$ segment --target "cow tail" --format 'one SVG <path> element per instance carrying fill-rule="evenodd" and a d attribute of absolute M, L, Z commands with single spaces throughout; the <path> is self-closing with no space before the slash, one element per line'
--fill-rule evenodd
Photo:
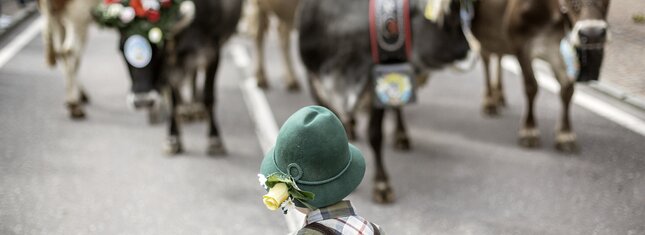
<path fill-rule="evenodd" d="M 39 0 L 38 3 L 41 13 L 45 19 L 44 21 L 42 34 L 43 38 L 43 41 L 45 49 L 45 59 L 48 66 L 53 67 L 56 65 L 56 54 L 53 43 L 52 24 L 55 20 L 52 15 L 53 15 L 53 11 L 52 6 L 50 0 Z"/>

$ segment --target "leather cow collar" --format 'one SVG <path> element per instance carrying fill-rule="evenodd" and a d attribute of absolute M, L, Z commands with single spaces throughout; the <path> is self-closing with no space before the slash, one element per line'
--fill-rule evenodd
<path fill-rule="evenodd" d="M 410 19 L 410 9 L 409 0 L 370 0 L 369 5 L 370 38 L 372 59 L 375 64 L 386 64 L 407 62 L 411 58 L 412 42 Z"/>

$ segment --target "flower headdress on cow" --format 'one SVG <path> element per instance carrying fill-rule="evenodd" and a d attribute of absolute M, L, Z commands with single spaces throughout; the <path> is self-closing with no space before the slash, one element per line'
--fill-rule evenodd
<path fill-rule="evenodd" d="M 126 35 L 140 35 L 147 38 L 151 42 L 159 45 L 163 43 L 167 36 L 186 18 L 190 21 L 194 17 L 195 7 L 194 3 L 189 0 L 105 0 L 95 8 L 93 12 L 93 16 L 98 23 L 103 26 L 117 29 Z"/>

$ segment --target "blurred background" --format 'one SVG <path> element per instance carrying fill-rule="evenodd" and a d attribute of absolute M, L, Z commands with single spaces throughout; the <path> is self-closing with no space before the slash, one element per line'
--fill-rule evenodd
<path fill-rule="evenodd" d="M 304 106 L 314 104 L 298 51 L 297 32 L 290 32 L 294 72 L 301 91 L 290 91 L 283 80 L 289 74 L 281 51 L 277 17 L 271 15 L 264 51 L 268 89 L 259 89 L 254 79 L 257 56 L 253 16 L 258 10 L 254 0 L 246 2 L 237 32 L 221 49 L 216 86 L 217 105 L 215 109 L 227 154 L 212 157 L 207 154 L 208 124 L 198 117 L 180 122 L 184 152 L 171 156 L 165 154 L 167 106 L 154 111 L 133 110 L 126 102 L 131 83 L 128 67 L 120 51 L 119 35 L 116 30 L 90 25 L 77 76 L 90 100 L 82 120 L 70 118 L 65 101 L 65 78 L 62 65 L 51 69 L 46 65 L 41 34 L 45 18 L 38 12 L 35 1 L 0 0 L 0 234 L 286 234 L 293 226 L 295 210 L 288 217 L 266 209 L 260 198 L 265 192 L 256 179 L 260 162 L 270 146 L 280 125 L 294 112 Z M 606 48 L 599 82 L 576 84 L 571 116 L 579 150 L 565 154 L 553 148 L 561 107 L 558 90 L 542 81 L 535 108 L 541 139 L 540 147 L 529 149 L 518 146 L 517 135 L 525 109 L 523 84 L 515 59 L 509 55 L 502 60 L 506 103 L 497 116 L 491 117 L 482 113 L 484 82 L 482 63 L 478 61 L 473 69 L 460 72 L 449 69 L 432 72 L 428 84 L 418 89 L 418 102 L 405 108 L 411 150 L 404 151 L 394 148 L 395 115 L 385 115 L 383 154 L 395 197 L 394 202 L 383 204 L 373 201 L 374 161 L 367 134 L 368 117 L 364 112 L 357 115 L 357 139 L 353 143 L 364 152 L 368 165 L 363 184 L 349 197 L 362 216 L 379 225 L 389 234 L 645 234 L 645 2 L 641 0 L 613 0 L 607 17 L 611 39 Z M 553 80 L 551 69 L 538 63 L 534 70 Z"/>

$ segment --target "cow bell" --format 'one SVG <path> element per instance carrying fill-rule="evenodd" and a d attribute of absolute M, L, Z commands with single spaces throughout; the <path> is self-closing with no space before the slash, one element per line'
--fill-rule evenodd
<path fill-rule="evenodd" d="M 569 40 L 566 38 L 561 41 L 560 48 L 561 55 L 565 63 L 567 76 L 571 78 L 575 78 L 577 82 L 586 82 L 599 80 L 600 72 L 604 55 L 604 45 L 600 44 L 591 46 L 589 45 L 579 45 L 575 46 L 571 44 Z"/>
<path fill-rule="evenodd" d="M 577 82 L 584 82 L 595 81 L 599 80 L 600 72 L 604 56 L 604 48 L 585 48 L 577 47 L 576 50 L 578 56 L 580 67 L 580 71 L 577 77 Z"/>

